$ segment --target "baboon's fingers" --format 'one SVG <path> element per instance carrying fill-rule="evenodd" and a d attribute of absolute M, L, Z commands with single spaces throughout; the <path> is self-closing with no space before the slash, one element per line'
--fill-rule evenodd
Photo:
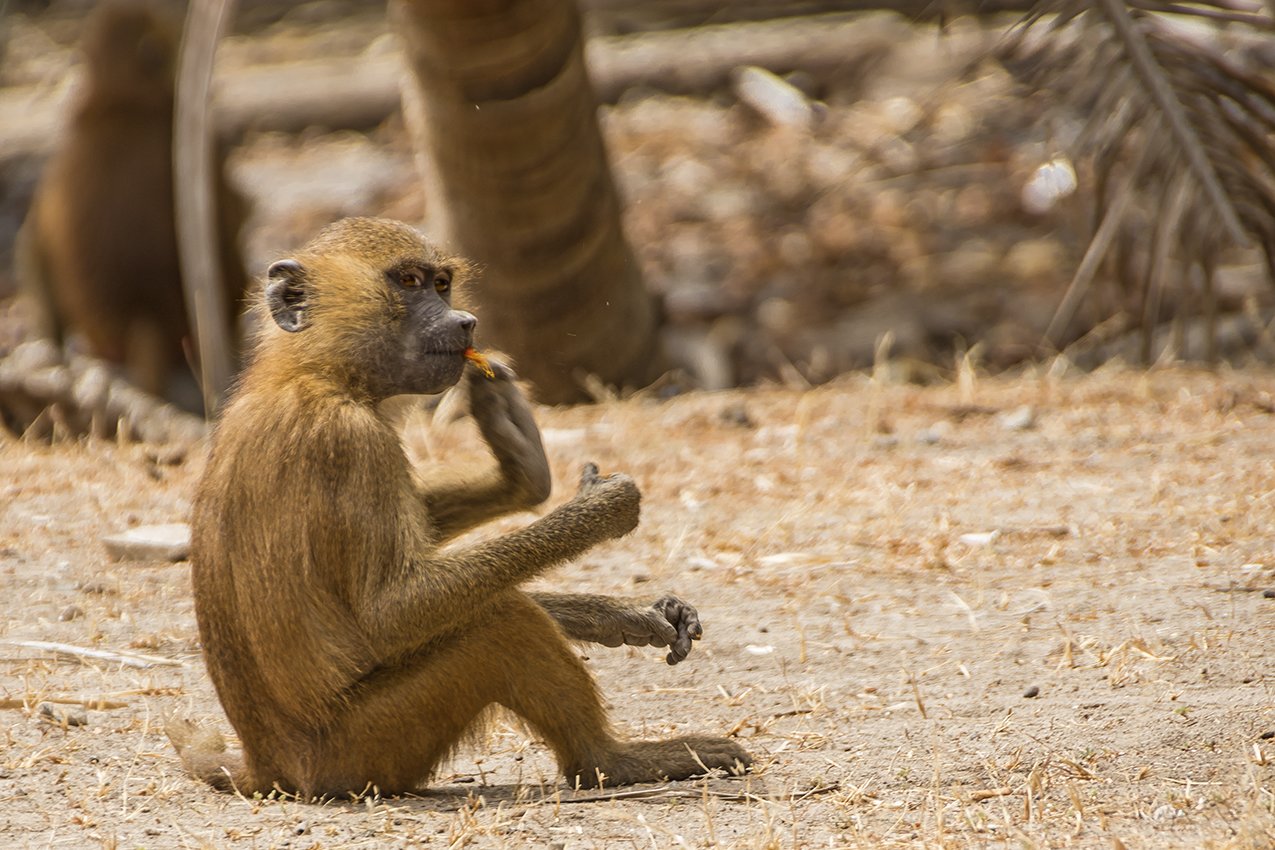
<path fill-rule="evenodd" d="M 691 649 L 692 641 L 701 639 L 703 632 L 697 610 L 677 597 L 669 595 L 657 600 L 652 607 L 663 615 L 675 631 L 675 638 L 667 643 L 671 650 L 666 659 L 670 665 L 678 663 L 686 658 Z"/>
<path fill-rule="evenodd" d="M 470 410 L 488 444 L 500 465 L 506 478 L 525 494 L 527 504 L 535 504 L 549 497 L 552 487 L 551 474 L 540 436 L 530 407 L 522 393 L 512 381 L 512 371 L 509 380 L 490 380 L 475 372 L 467 373 Z"/>
<path fill-rule="evenodd" d="M 592 462 L 587 462 L 582 468 L 579 487 L 579 492 L 582 494 L 587 492 L 600 483 L 601 479 L 598 466 Z"/>
<path fill-rule="evenodd" d="M 647 640 L 640 645 L 672 646 L 678 640 L 678 633 L 676 628 L 666 620 L 660 612 L 652 612 L 649 622 L 649 629 L 646 633 Z"/>
<path fill-rule="evenodd" d="M 494 380 L 512 383 L 517 380 L 517 376 L 511 366 L 498 355 L 487 354 L 487 362 L 494 374 Z"/>

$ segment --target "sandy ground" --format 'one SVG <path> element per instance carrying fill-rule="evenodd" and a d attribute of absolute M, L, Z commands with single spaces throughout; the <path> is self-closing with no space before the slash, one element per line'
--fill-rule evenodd
<path fill-rule="evenodd" d="M 964 373 L 951 385 L 922 389 L 854 376 L 815 391 L 757 390 L 539 412 L 562 500 L 584 460 L 633 473 L 646 494 L 639 531 L 543 578 L 544 585 L 644 597 L 672 589 L 700 607 L 707 634 L 686 663 L 670 669 L 655 650 L 584 648 L 621 725 L 645 736 L 692 730 L 731 732 L 758 756 L 754 775 L 576 795 L 558 783 L 549 753 L 511 720 L 448 766 L 422 797 L 311 804 L 220 795 L 185 776 L 159 728 L 165 712 L 190 711 L 227 729 L 200 659 L 186 564 L 111 563 L 99 538 L 134 524 L 184 521 L 203 461 L 202 446 L 172 466 L 145 447 L 87 444 L 38 447 L 0 437 L 0 731 L 0 844 L 16 847 L 865 847 L 1270 848 L 1275 842 L 1275 600 L 1263 592 L 1275 586 L 1275 373 L 1111 370 L 1079 379 L 1042 373 L 995 380 Z M 412 418 L 405 439 L 422 461 L 482 459 L 468 422 L 430 428 Z M 45 640 L 156 656 L 167 663 L 142 669 L 19 647 L 17 640 Z"/>

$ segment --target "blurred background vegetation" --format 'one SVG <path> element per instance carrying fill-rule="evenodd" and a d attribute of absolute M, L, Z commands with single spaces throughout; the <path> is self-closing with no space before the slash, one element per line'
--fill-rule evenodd
<path fill-rule="evenodd" d="M 1159 0 L 786 2 L 755 0 L 580 0 L 578 17 L 568 0 L 468 3 L 415 0 L 401 8 L 352 0 L 240 0 L 217 49 L 210 128 L 225 150 L 228 181 L 249 202 L 239 239 L 250 276 L 340 215 L 382 215 L 406 220 L 476 256 L 489 273 L 474 295 L 490 345 L 512 350 L 545 402 L 577 401 L 660 380 L 664 391 L 764 383 L 816 384 L 877 363 L 905 380 L 944 379 L 962 357 L 992 371 L 1058 357 L 1085 369 L 1114 358 L 1149 364 L 1169 358 L 1241 364 L 1272 359 L 1271 247 L 1275 242 L 1271 13 L 1259 2 L 1173 3 Z M 78 46 L 93 4 L 84 0 L 0 0 L 0 357 L 15 350 L 35 327 L 13 271 L 15 242 L 45 164 L 62 144 L 84 74 Z M 575 121 L 595 104 L 616 203 L 602 177 L 557 174 L 594 153 Z M 481 124 L 457 106 L 479 80 L 488 103 L 524 98 L 517 116 Z M 593 91 L 560 92 L 576 38 Z M 549 45 L 527 60 L 498 61 L 518 44 Z M 561 278 L 528 280 L 522 269 L 565 268 Z M 638 294 L 619 314 L 607 289 Z M 18 381 L 0 372 L 0 405 Z M 628 240 L 607 235 L 611 214 Z M 399 90 L 416 70 L 415 94 Z"/>

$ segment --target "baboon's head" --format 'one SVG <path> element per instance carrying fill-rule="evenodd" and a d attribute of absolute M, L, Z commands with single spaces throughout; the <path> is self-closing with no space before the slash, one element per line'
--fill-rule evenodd
<path fill-rule="evenodd" d="M 354 392 L 378 400 L 402 393 L 438 393 L 458 382 L 465 364 L 464 351 L 472 345 L 476 319 L 470 313 L 452 308 L 453 289 L 464 279 L 468 266 L 463 260 L 444 254 L 408 225 L 383 219 L 349 218 L 328 226 L 297 255 L 271 264 L 264 292 L 264 305 L 274 325 L 264 329 L 258 357 L 287 359 L 289 368 L 338 380 Z"/>

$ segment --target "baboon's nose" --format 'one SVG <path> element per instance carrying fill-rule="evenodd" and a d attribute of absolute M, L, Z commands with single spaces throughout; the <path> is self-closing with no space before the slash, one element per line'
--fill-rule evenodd
<path fill-rule="evenodd" d="M 457 324 L 461 331 L 467 335 L 471 335 L 477 323 L 476 317 L 469 313 L 462 311 L 455 311 Z"/>

